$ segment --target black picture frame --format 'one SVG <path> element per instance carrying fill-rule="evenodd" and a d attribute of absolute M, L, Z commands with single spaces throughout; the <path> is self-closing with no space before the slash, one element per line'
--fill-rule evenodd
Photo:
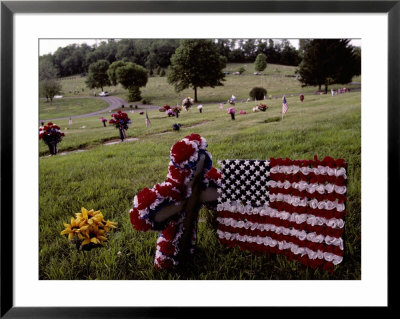
<path fill-rule="evenodd" d="M 395 213 L 396 186 L 399 182 L 399 117 L 400 39 L 399 31 L 400 19 L 400 1 L 395 1 L 1 1 L 1 202 L 0 230 L 1 238 L 1 277 L 0 281 L 1 291 L 1 318 L 122 318 L 165 317 L 169 318 L 184 317 L 189 318 L 208 313 L 218 316 L 227 315 L 225 308 L 157 307 L 152 308 L 138 307 L 106 307 L 102 308 L 84 307 L 75 308 L 69 307 L 39 307 L 35 308 L 15 307 L 13 296 L 15 292 L 13 288 L 13 242 L 9 239 L 13 237 L 13 202 L 9 199 L 13 197 L 13 138 L 12 134 L 13 116 L 13 19 L 14 13 L 124 13 L 128 12 L 145 13 L 182 13 L 186 12 L 213 13 L 253 13 L 257 12 L 274 13 L 388 13 L 388 173 L 388 219 L 393 220 L 389 213 Z M 251 316 L 251 312 L 261 308 L 240 308 L 232 311 L 232 315 Z M 284 311 L 286 315 L 290 312 L 298 314 L 310 310 L 303 308 L 292 307 Z M 389 295 L 388 306 L 380 309 L 388 310 L 393 304 Z M 395 225 L 389 221 L 388 226 L 389 235 L 394 233 L 389 229 Z M 392 242 L 388 237 L 389 251 Z M 391 260 L 388 253 L 388 265 Z M 389 278 L 388 287 L 392 284 Z M 341 310 L 331 309 L 336 312 Z"/>

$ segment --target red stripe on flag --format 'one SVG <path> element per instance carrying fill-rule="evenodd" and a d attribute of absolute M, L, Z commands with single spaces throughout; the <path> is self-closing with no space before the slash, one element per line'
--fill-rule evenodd
<path fill-rule="evenodd" d="M 299 172 L 295 174 L 275 173 L 270 172 L 270 179 L 272 180 L 284 182 L 286 180 L 292 183 L 297 182 L 304 181 L 308 181 L 311 183 L 321 183 L 326 182 L 340 186 L 345 186 L 346 184 L 346 179 L 342 176 L 332 176 L 318 175 L 314 173 L 309 173 L 308 175 L 302 174 L 304 173 Z"/>

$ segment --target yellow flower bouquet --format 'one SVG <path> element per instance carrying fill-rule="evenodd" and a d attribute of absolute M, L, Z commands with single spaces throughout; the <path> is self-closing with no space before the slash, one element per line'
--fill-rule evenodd
<path fill-rule="evenodd" d="M 68 235 L 68 240 L 76 244 L 76 248 L 83 250 L 89 250 L 96 247 L 102 246 L 107 239 L 107 234 L 111 229 L 116 228 L 117 223 L 109 220 L 106 221 L 100 211 L 95 211 L 92 209 L 89 211 L 82 206 L 80 213 L 76 213 L 76 218 L 72 217 L 70 224 L 63 223 L 65 228 L 61 233 L 61 235 Z"/>

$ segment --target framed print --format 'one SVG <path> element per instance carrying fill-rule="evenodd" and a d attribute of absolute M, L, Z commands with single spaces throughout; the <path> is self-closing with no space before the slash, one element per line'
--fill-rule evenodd
<path fill-rule="evenodd" d="M 389 282 L 389 217 L 394 205 L 394 186 L 398 183 L 399 141 L 398 125 L 399 32 L 400 4 L 396 1 L 17 1 L 1 1 L 1 316 L 6 318 L 23 317 L 189 317 L 196 313 L 221 315 L 231 308 L 244 316 L 266 307 L 288 307 L 288 311 L 305 311 L 309 307 L 349 306 L 390 308 Z"/>

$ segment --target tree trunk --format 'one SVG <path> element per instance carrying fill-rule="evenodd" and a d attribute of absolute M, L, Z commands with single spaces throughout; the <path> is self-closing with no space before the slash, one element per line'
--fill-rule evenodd
<path fill-rule="evenodd" d="M 327 94 L 328 90 L 328 86 L 329 85 L 325 84 L 325 94 Z"/>
<path fill-rule="evenodd" d="M 319 84 L 319 88 L 318 91 L 321 91 L 321 84 Z"/>
<path fill-rule="evenodd" d="M 195 102 L 199 101 L 197 99 L 197 87 L 194 87 L 194 102 Z"/>

